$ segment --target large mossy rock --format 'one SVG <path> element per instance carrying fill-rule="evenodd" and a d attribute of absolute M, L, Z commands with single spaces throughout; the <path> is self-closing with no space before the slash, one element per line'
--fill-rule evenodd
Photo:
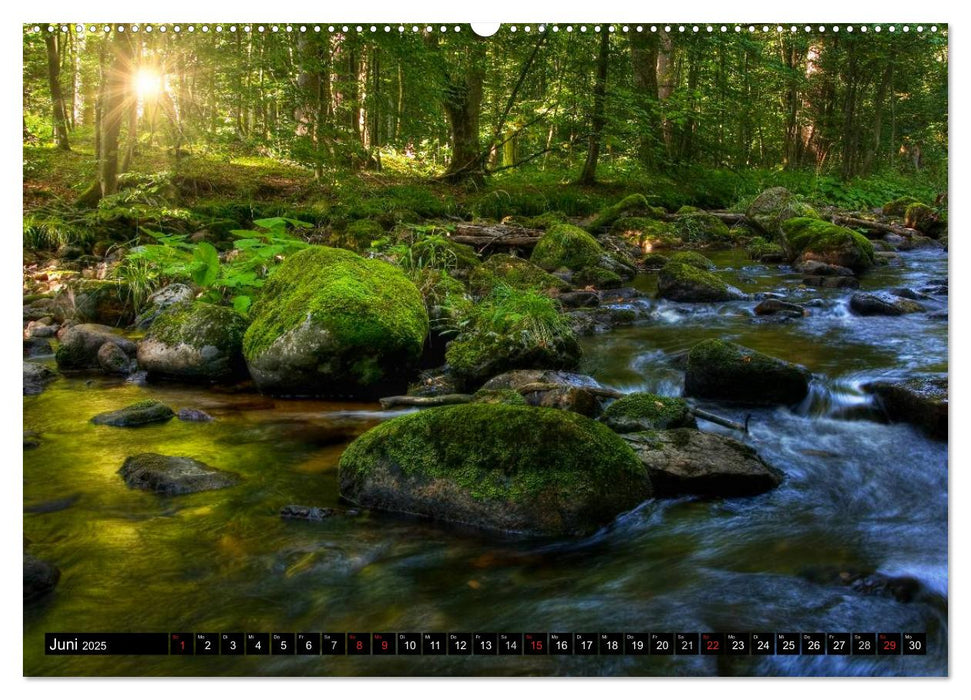
<path fill-rule="evenodd" d="M 647 470 L 655 489 L 655 495 L 661 497 L 692 495 L 708 497 L 731 497 L 755 495 L 776 488 L 783 481 L 783 473 L 762 460 L 752 448 L 726 436 L 689 429 L 675 429 L 635 433 L 627 437 Z"/>
<path fill-rule="evenodd" d="M 557 224 L 549 229 L 537 242 L 530 257 L 530 261 L 545 270 L 550 271 L 565 268 L 572 270 L 580 270 L 584 268 L 598 265 L 605 252 L 596 239 L 584 230 L 569 224 Z"/>
<path fill-rule="evenodd" d="M 782 236 L 782 224 L 788 220 L 797 217 L 818 218 L 818 214 L 808 205 L 802 202 L 793 194 L 783 187 L 774 187 L 764 191 L 753 200 L 746 212 L 746 216 L 760 230 L 769 236 L 770 240 L 780 240 Z"/>
<path fill-rule="evenodd" d="M 948 380 L 946 376 L 932 376 L 930 377 L 917 377 L 901 382 L 878 381 L 866 384 L 862 388 L 876 396 L 880 405 L 891 420 L 906 422 L 922 428 L 934 439 L 948 440 Z"/>
<path fill-rule="evenodd" d="M 649 218 L 658 219 L 664 216 L 664 210 L 650 205 L 644 195 L 636 193 L 627 196 L 600 211 L 597 216 L 585 227 L 592 232 L 598 232 L 606 229 L 622 218 Z"/>
<path fill-rule="evenodd" d="M 620 238 L 630 244 L 635 245 L 642 251 L 649 251 L 655 248 L 673 247 L 680 244 L 680 240 L 675 233 L 672 225 L 660 219 L 639 216 L 637 217 L 623 217 L 615 221 L 610 230 L 612 236 Z"/>
<path fill-rule="evenodd" d="M 785 247 L 792 262 L 818 261 L 848 268 L 856 272 L 862 272 L 871 266 L 875 261 L 873 244 L 864 236 L 852 230 L 817 219 L 805 217 L 797 217 L 788 220 L 782 224 Z"/>
<path fill-rule="evenodd" d="M 882 213 L 887 216 L 904 217 L 908 207 L 912 204 L 920 204 L 919 200 L 911 196 L 903 196 L 883 204 Z"/>
<path fill-rule="evenodd" d="M 260 391 L 279 395 L 368 396 L 405 387 L 409 372 L 419 358 L 430 324 L 420 291 L 399 269 L 386 262 L 364 258 L 346 250 L 314 246 L 298 252 L 282 264 L 268 282 L 252 310 L 252 322 L 243 338 L 243 353 L 251 375 Z"/>
<path fill-rule="evenodd" d="M 144 400 L 116 410 L 98 414 L 91 419 L 91 423 L 98 425 L 105 425 L 117 427 L 138 427 L 149 424 L 167 422 L 176 415 L 167 405 L 155 400 Z"/>
<path fill-rule="evenodd" d="M 150 377 L 172 378 L 187 381 L 211 382 L 230 378 L 244 368 L 242 353 L 242 341 L 247 325 L 244 318 L 228 307 L 197 302 L 172 306 L 161 313 L 153 322 L 144 339 L 138 343 L 137 358 L 140 366 L 147 371 Z"/>
<path fill-rule="evenodd" d="M 619 433 L 624 433 L 651 430 L 663 430 L 677 428 L 696 428 L 696 421 L 687 404 L 682 398 L 667 397 L 645 392 L 635 392 L 616 400 L 607 407 L 600 418 L 607 426 Z"/>
<path fill-rule="evenodd" d="M 904 220 L 905 225 L 921 232 L 935 239 L 946 233 L 947 229 L 947 224 L 937 210 L 918 201 L 909 205 L 905 211 Z"/>
<path fill-rule="evenodd" d="M 503 404 L 476 403 L 434 408 L 388 420 L 352 442 L 340 459 L 339 479 L 341 496 L 357 505 L 468 525 L 490 530 L 552 536 L 573 536 L 590 534 L 651 496 L 652 486 L 643 466 L 625 441 L 601 424 L 572 412 Z"/>
<path fill-rule="evenodd" d="M 570 285 L 558 277 L 550 274 L 538 266 L 527 260 L 506 254 L 496 254 L 489 258 L 471 273 L 469 281 L 471 292 L 480 297 L 488 296 L 498 285 L 505 285 L 520 291 L 535 291 L 550 295 L 570 289 Z"/>
<path fill-rule="evenodd" d="M 237 473 L 216 469 L 192 458 L 151 453 L 142 453 L 127 458 L 118 472 L 129 487 L 153 492 L 161 495 L 172 496 L 230 487 L 240 482 L 241 478 Z"/>
<path fill-rule="evenodd" d="M 136 343 L 119 335 L 110 327 L 97 324 L 80 324 L 61 329 L 58 334 L 59 345 L 55 353 L 55 358 L 60 368 L 70 370 L 101 369 L 101 363 L 99 359 L 99 351 L 106 342 L 116 345 L 128 356 L 133 357 L 136 352 Z"/>
<path fill-rule="evenodd" d="M 707 271 L 685 263 L 670 261 L 658 272 L 658 293 L 660 297 L 681 302 L 714 302 L 738 300 L 746 298 L 744 293 Z"/>
<path fill-rule="evenodd" d="M 733 242 L 733 235 L 728 226 L 720 218 L 701 210 L 689 207 L 683 207 L 678 213 L 673 225 L 674 232 L 681 240 L 687 243 L 695 243 L 726 244 Z"/>
<path fill-rule="evenodd" d="M 444 236 L 435 234 L 423 237 L 412 245 L 409 253 L 412 264 L 443 270 L 470 270 L 478 266 L 482 262 L 473 247 L 455 242 Z"/>
<path fill-rule="evenodd" d="M 671 254 L 669 260 L 675 262 L 686 264 L 701 270 L 711 271 L 716 268 L 715 264 L 707 257 L 695 251 L 681 251 Z"/>
<path fill-rule="evenodd" d="M 801 401 L 808 393 L 811 374 L 804 368 L 727 341 L 709 339 L 694 346 L 689 352 L 685 380 L 685 395 L 690 396 L 751 404 L 792 404 Z"/>

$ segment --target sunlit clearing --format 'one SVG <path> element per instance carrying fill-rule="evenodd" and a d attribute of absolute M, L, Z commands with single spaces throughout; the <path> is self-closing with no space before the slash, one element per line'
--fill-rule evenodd
<path fill-rule="evenodd" d="M 147 68 L 143 68 L 138 70 L 135 76 L 135 86 L 138 96 L 143 99 L 157 96 L 161 89 L 161 77 L 155 70 Z"/>

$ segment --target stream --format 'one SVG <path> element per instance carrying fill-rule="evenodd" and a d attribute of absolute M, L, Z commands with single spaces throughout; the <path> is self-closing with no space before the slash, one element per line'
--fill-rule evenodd
<path fill-rule="evenodd" d="M 807 367 L 815 374 L 811 394 L 799 407 L 750 409 L 712 402 L 696 404 L 752 426 L 744 440 L 787 475 L 780 488 L 755 497 L 723 500 L 673 499 L 648 501 L 586 540 L 550 542 L 455 530 L 440 524 L 373 513 L 335 517 L 316 523 L 281 520 L 278 510 L 288 504 L 338 507 L 337 462 L 350 440 L 395 413 L 375 404 L 285 400 L 171 384 L 138 385 L 121 379 L 85 376 L 59 378 L 38 396 L 24 397 L 24 429 L 40 433 L 41 446 L 24 452 L 24 533 L 31 553 L 60 567 L 63 576 L 52 595 L 24 609 L 24 674 L 29 675 L 943 675 L 947 674 L 948 516 L 947 444 L 930 440 L 914 427 L 871 420 L 865 382 L 948 371 L 947 296 L 925 301 L 929 311 L 897 317 L 857 317 L 848 312 L 849 289 L 791 290 L 789 300 L 809 306 L 810 316 L 780 324 L 752 316 L 753 301 L 686 305 L 650 298 L 636 301 L 647 317 L 636 324 L 584 339 L 584 372 L 617 389 L 679 395 L 684 378 L 675 357 L 703 339 L 717 336 Z M 43 655 L 45 631 L 281 632 L 323 631 L 664 632 L 927 632 L 927 656 L 834 656 L 258 657 L 76 657 Z M 127 456 L 142 452 L 190 456 L 245 477 L 238 487 L 170 498 L 129 489 L 117 472 Z M 947 253 L 925 249 L 901 254 L 902 265 L 879 267 L 861 279 L 862 289 L 919 288 L 948 277 Z M 90 417 L 147 398 L 211 413 L 213 423 L 170 422 L 133 429 L 91 425 Z M 740 250 L 710 254 L 723 278 L 747 292 L 790 291 L 800 278 L 786 268 L 753 264 Z M 833 570 L 913 577 L 920 585 L 912 602 L 858 591 L 812 572 Z M 634 286 L 652 293 L 656 276 L 644 273 Z M 701 429 L 739 435 L 702 421 Z"/>

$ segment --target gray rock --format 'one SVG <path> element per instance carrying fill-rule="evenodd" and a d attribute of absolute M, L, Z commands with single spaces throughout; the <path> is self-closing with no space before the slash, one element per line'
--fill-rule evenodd
<path fill-rule="evenodd" d="M 177 304 L 191 302 L 195 297 L 195 293 L 192 288 L 185 284 L 175 283 L 159 289 L 147 299 L 147 309 L 138 316 L 135 321 L 136 328 L 147 329 L 155 319 L 166 309 Z"/>
<path fill-rule="evenodd" d="M 803 278 L 803 284 L 810 287 L 819 288 L 839 288 L 858 289 L 860 285 L 859 281 L 855 277 L 835 276 L 816 276 Z"/>
<path fill-rule="evenodd" d="M 909 313 L 925 311 L 925 307 L 917 302 L 887 294 L 856 293 L 850 298 L 849 307 L 854 314 L 861 316 L 873 316 L 877 315 L 888 316 L 897 316 Z"/>
<path fill-rule="evenodd" d="M 55 337 L 60 325 L 54 323 L 46 323 L 43 321 L 50 321 L 49 317 L 42 320 L 35 320 L 28 323 L 25 333 L 25 337 L 30 338 L 50 338 Z"/>
<path fill-rule="evenodd" d="M 320 507 L 312 507 L 297 505 L 287 505 L 280 509 L 280 517 L 285 520 L 301 520 L 317 522 L 330 518 L 337 514 L 336 510 L 332 508 Z"/>
<path fill-rule="evenodd" d="M 591 291 L 580 291 L 576 292 L 568 292 L 560 294 L 557 298 L 564 308 L 570 309 L 574 308 L 597 307 L 600 303 L 600 299 L 598 293 Z"/>
<path fill-rule="evenodd" d="M 195 459 L 178 456 L 169 456 L 152 453 L 144 453 L 128 457 L 118 472 L 130 488 L 151 491 L 161 495 L 172 496 L 230 487 L 240 482 L 241 478 L 238 474 L 213 468 Z"/>
<path fill-rule="evenodd" d="M 105 425 L 117 427 L 136 427 L 153 423 L 165 422 L 172 419 L 175 415 L 169 407 L 157 401 L 151 400 L 145 400 L 115 411 L 101 413 L 92 418 L 91 422 L 97 425 Z"/>
<path fill-rule="evenodd" d="M 23 361 L 23 395 L 36 395 L 41 393 L 51 381 L 57 378 L 57 373 L 43 365 L 32 362 Z"/>
<path fill-rule="evenodd" d="M 210 422 L 213 420 L 212 416 L 202 410 L 190 408 L 183 408 L 178 411 L 177 416 L 181 421 L 192 422 Z"/>
<path fill-rule="evenodd" d="M 946 376 L 924 376 L 912 378 L 901 382 L 879 381 L 865 384 L 862 389 L 876 396 L 879 404 L 891 420 L 910 423 L 923 429 L 932 437 L 939 440 L 948 440 L 948 380 Z"/>
<path fill-rule="evenodd" d="M 24 553 L 23 558 L 23 600 L 25 604 L 41 599 L 52 592 L 60 579 L 61 573 L 57 567 L 32 555 Z"/>
<path fill-rule="evenodd" d="M 793 269 L 797 272 L 809 276 L 837 276 L 854 277 L 854 271 L 846 267 L 831 264 L 815 260 L 807 260 L 797 263 Z"/>
<path fill-rule="evenodd" d="M 547 370 L 513 370 L 494 377 L 483 385 L 481 391 L 513 390 L 520 393 L 528 405 L 572 411 L 589 417 L 595 417 L 601 413 L 603 394 L 593 390 L 603 390 L 602 386 L 590 376 L 565 371 Z M 526 389 L 535 386 L 533 390 Z"/>
<path fill-rule="evenodd" d="M 100 367 L 105 374 L 110 374 L 126 376 L 131 372 L 134 367 L 134 363 L 128 356 L 118 345 L 109 342 L 102 345 L 98 352 L 97 356 Z"/>
<path fill-rule="evenodd" d="M 796 304 L 775 299 L 765 299 L 758 304 L 754 309 L 755 314 L 761 316 L 778 314 L 794 318 L 798 318 L 807 315 L 805 308 Z"/>
<path fill-rule="evenodd" d="M 670 497 L 688 494 L 710 497 L 727 497 L 755 495 L 776 488 L 783 481 L 783 473 L 762 460 L 752 448 L 729 437 L 685 428 L 679 429 L 634 433 L 625 436 L 647 469 L 658 497 Z"/>
<path fill-rule="evenodd" d="M 54 351 L 49 340 L 43 337 L 33 337 L 23 340 L 23 354 L 25 358 L 41 357 L 53 354 Z"/>
<path fill-rule="evenodd" d="M 97 355 L 105 343 L 116 344 L 128 357 L 134 357 L 137 348 L 134 342 L 117 334 L 111 327 L 95 324 L 79 324 L 60 329 L 58 336 L 60 343 L 55 355 L 58 366 L 63 369 L 77 370 L 102 368 Z"/>

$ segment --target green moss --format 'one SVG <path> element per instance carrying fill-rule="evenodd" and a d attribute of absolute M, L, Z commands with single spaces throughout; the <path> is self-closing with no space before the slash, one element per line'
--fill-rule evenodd
<path fill-rule="evenodd" d="M 524 223 L 528 228 L 541 229 L 546 230 L 560 223 L 564 223 L 568 220 L 566 216 L 563 212 L 557 211 L 549 211 L 528 219 Z"/>
<path fill-rule="evenodd" d="M 171 346 L 186 344 L 199 349 L 208 345 L 218 347 L 239 347 L 247 327 L 246 321 L 231 308 L 199 302 L 191 302 L 174 305 L 165 310 L 153 321 L 145 338 L 157 340 Z"/>
<path fill-rule="evenodd" d="M 756 236 L 750 240 L 746 247 L 746 251 L 752 260 L 763 262 L 781 262 L 785 260 L 785 253 L 783 248 L 779 244 L 768 241 L 762 237 Z"/>
<path fill-rule="evenodd" d="M 471 313 L 474 303 L 462 282 L 452 277 L 446 272 L 432 268 L 423 268 L 413 272 L 411 278 L 421 293 L 429 316 L 431 329 L 439 333 L 456 332 L 459 328 L 463 319 Z"/>
<path fill-rule="evenodd" d="M 622 284 L 622 280 L 620 276 L 614 272 L 598 266 L 583 268 L 573 276 L 572 280 L 575 286 L 580 287 L 592 286 L 597 289 L 618 289 Z"/>
<path fill-rule="evenodd" d="M 368 249 L 372 242 L 380 238 L 384 235 L 384 230 L 378 222 L 371 219 L 359 219 L 349 223 L 346 230 L 347 237 L 356 250 L 362 251 Z"/>
<path fill-rule="evenodd" d="M 638 430 L 651 429 L 655 430 L 686 427 L 695 427 L 695 421 L 686 402 L 679 398 L 661 396 L 650 393 L 637 392 L 625 396 L 610 404 L 603 413 L 601 419 L 615 429 L 625 426 Z"/>
<path fill-rule="evenodd" d="M 340 458 L 341 493 L 345 493 L 347 482 L 364 480 L 376 465 L 391 465 L 405 478 L 424 482 L 443 478 L 467 492 L 474 499 L 523 504 L 541 497 L 546 501 L 570 501 L 624 487 L 624 481 L 641 482 L 645 479 L 644 467 L 626 442 L 606 427 L 576 413 L 552 409 L 494 403 L 473 403 L 462 405 L 433 408 L 391 419 L 365 433 L 349 446 Z"/>
<path fill-rule="evenodd" d="M 520 393 L 513 389 L 479 389 L 473 396 L 473 402 L 491 404 L 500 403 L 510 405 L 528 405 L 525 399 Z"/>
<path fill-rule="evenodd" d="M 661 269 L 669 262 L 669 258 L 663 254 L 655 252 L 649 252 L 643 256 L 641 263 L 646 269 L 653 270 Z"/>
<path fill-rule="evenodd" d="M 903 217 L 911 204 L 920 204 L 919 200 L 911 196 L 903 196 L 884 204 L 882 208 L 883 215 Z"/>
<path fill-rule="evenodd" d="M 663 210 L 651 207 L 644 195 L 640 194 L 632 194 L 603 209 L 586 228 L 592 232 L 603 230 L 607 228 L 623 215 L 632 212 L 640 214 L 647 214 L 656 218 L 663 214 Z"/>
<path fill-rule="evenodd" d="M 674 253 L 669 257 L 670 261 L 686 264 L 701 270 L 709 271 L 715 269 L 715 265 L 711 260 L 699 253 L 692 251 L 683 251 Z"/>
<path fill-rule="evenodd" d="M 569 224 L 558 224 L 547 231 L 536 244 L 530 258 L 531 262 L 546 270 L 555 270 L 563 267 L 574 270 L 596 265 L 602 256 L 604 251 L 598 242 L 588 232 Z"/>
<path fill-rule="evenodd" d="M 660 271 L 658 277 L 659 296 L 677 301 L 694 302 L 705 302 L 724 301 L 741 298 L 743 295 L 714 274 L 690 265 L 670 260 Z"/>
<path fill-rule="evenodd" d="M 282 335 L 300 326 L 309 318 L 335 336 L 348 353 L 357 349 L 369 353 L 386 349 L 417 357 L 428 332 L 428 318 L 418 289 L 398 268 L 386 262 L 363 258 L 351 252 L 327 247 L 313 246 L 295 254 L 277 268 L 263 290 L 252 311 L 252 323 L 244 337 L 243 352 L 248 359 L 261 355 Z"/>
<path fill-rule="evenodd" d="M 941 219 L 936 210 L 924 204 L 917 202 L 909 205 L 906 210 L 904 217 L 904 222 L 906 226 L 913 228 L 926 234 L 934 234 L 941 224 Z"/>
<path fill-rule="evenodd" d="M 524 259 L 505 254 L 496 254 L 487 259 L 484 263 L 473 271 L 470 277 L 470 289 L 478 296 L 486 296 L 499 285 L 505 285 L 517 290 L 544 292 L 566 291 L 570 286 L 560 278 L 550 274 L 541 268 Z"/>
<path fill-rule="evenodd" d="M 872 243 L 864 236 L 854 231 L 822 220 L 805 217 L 796 217 L 783 222 L 782 228 L 791 260 L 801 257 L 820 260 L 828 263 L 840 265 L 859 271 L 873 264 L 874 260 L 874 249 Z"/>
<path fill-rule="evenodd" d="M 734 237 L 731 231 L 723 221 L 714 215 L 684 206 L 673 223 L 673 229 L 676 235 L 683 241 L 693 243 L 724 243 L 731 242 Z"/>
<path fill-rule="evenodd" d="M 801 367 L 733 343 L 716 339 L 710 339 L 695 345 L 689 352 L 685 380 L 685 395 L 754 403 L 795 403 L 807 395 L 810 373 Z"/>
<path fill-rule="evenodd" d="M 470 270 L 480 265 L 481 260 L 473 247 L 457 243 L 444 236 L 435 234 L 422 237 L 412 245 L 403 263 L 404 267 L 421 268 L 429 267 L 447 271 L 456 270 Z"/>
<path fill-rule="evenodd" d="M 784 187 L 776 187 L 765 190 L 755 198 L 746 211 L 747 217 L 763 232 L 767 234 L 773 240 L 780 238 L 782 234 L 781 227 L 785 221 L 796 217 L 807 218 L 819 218 L 818 214 L 808 205 L 803 202 Z"/>

